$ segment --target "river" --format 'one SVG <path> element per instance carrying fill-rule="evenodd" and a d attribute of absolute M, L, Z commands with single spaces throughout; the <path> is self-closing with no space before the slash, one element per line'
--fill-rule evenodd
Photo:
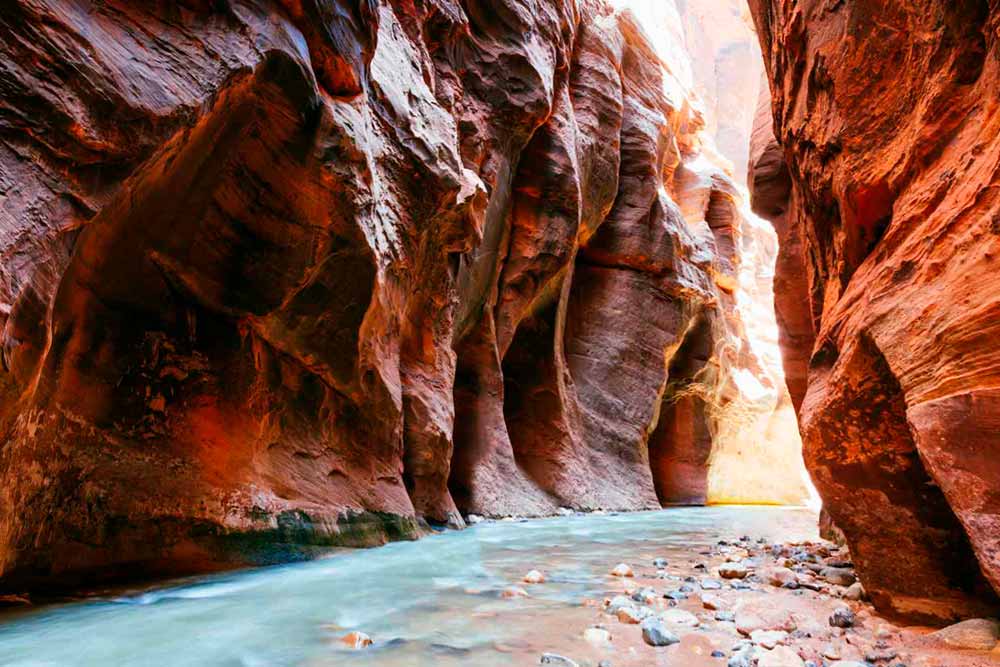
<path fill-rule="evenodd" d="M 607 572 L 618 561 L 648 565 L 653 557 L 690 560 L 718 540 L 748 535 L 781 541 L 816 538 L 816 514 L 806 509 L 758 507 L 709 507 L 616 514 L 592 514 L 521 521 L 485 522 L 462 531 L 443 532 L 415 542 L 400 542 L 372 549 L 341 552 L 321 560 L 169 582 L 158 587 L 33 610 L 0 620 L 0 666 L 197 667 L 470 666 L 532 665 L 545 650 L 574 651 L 581 628 L 574 623 L 583 599 L 601 596 L 608 586 Z M 371 635 L 375 645 L 360 651 L 346 650 L 336 639 L 352 629 Z M 532 587 L 518 582 L 529 569 L 544 570 L 549 581 Z M 514 584 L 531 591 L 528 598 L 502 599 L 498 592 Z"/>

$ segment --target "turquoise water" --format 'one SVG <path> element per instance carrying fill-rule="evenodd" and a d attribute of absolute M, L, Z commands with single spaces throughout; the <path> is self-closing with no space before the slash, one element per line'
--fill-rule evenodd
<path fill-rule="evenodd" d="M 501 521 L 373 549 L 344 552 L 322 560 L 173 582 L 156 589 L 50 607 L 0 621 L 0 665 L 22 667 L 84 666 L 117 667 L 274 667 L 506 665 L 538 663 L 536 647 L 580 628 L 561 627 L 586 596 L 600 596 L 608 585 L 607 570 L 619 561 L 648 566 L 651 557 L 697 560 L 697 552 L 721 538 L 733 539 L 745 534 L 775 540 L 816 538 L 816 515 L 807 509 L 714 506 L 611 515 L 582 515 L 524 521 Z M 372 636 L 376 644 L 362 651 L 346 651 L 336 639 L 355 628 Z M 547 572 L 548 583 L 531 587 L 517 583 L 533 567 Z M 500 599 L 499 591 L 513 584 L 530 589 L 531 598 Z"/>

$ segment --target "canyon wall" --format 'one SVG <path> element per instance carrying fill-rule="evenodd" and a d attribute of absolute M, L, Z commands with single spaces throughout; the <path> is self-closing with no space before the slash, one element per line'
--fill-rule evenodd
<path fill-rule="evenodd" d="M 732 445 L 745 440 L 793 473 L 802 467 L 798 456 L 769 450 L 766 432 L 781 421 L 783 382 L 750 338 L 768 322 L 774 233 L 746 215 L 739 191 L 703 141 L 704 118 L 632 14 L 593 0 L 335 0 L 76 4 L 53 1 L 11 3 L 0 18 L 0 279 L 0 575 L 5 589 L 73 585 L 108 577 L 160 575 L 306 557 L 327 545 L 363 545 L 416 536 L 428 522 L 462 526 L 462 514 L 544 515 L 562 506 L 583 509 L 639 509 L 733 497 L 758 502 L 799 501 L 805 495 L 797 476 L 766 465 L 744 485 L 721 472 L 748 455 Z"/>
<path fill-rule="evenodd" d="M 907 3 L 853 0 L 749 0 L 760 35 L 773 100 L 755 128 L 751 164 L 754 208 L 774 222 L 782 242 L 775 288 L 790 387 L 799 410 L 807 464 L 832 521 L 844 532 L 866 589 L 881 611 L 934 622 L 995 610 L 1000 589 L 1000 125 L 1000 7 L 995 2 L 928 0 Z"/>

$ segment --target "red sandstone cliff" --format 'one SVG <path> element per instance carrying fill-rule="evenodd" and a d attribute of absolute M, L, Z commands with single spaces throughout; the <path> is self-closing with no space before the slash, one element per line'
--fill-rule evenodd
<path fill-rule="evenodd" d="M 940 620 L 978 612 L 995 604 L 1000 578 L 1000 241 L 1000 9 L 995 2 L 928 0 L 912 2 L 750 0 L 770 76 L 774 135 L 767 119 L 755 131 L 751 173 L 755 209 L 774 220 L 783 244 L 776 284 L 790 386 L 800 409 L 806 461 L 831 517 L 846 535 L 865 586 L 880 609 L 920 619 Z"/>
<path fill-rule="evenodd" d="M 701 150 L 702 119 L 632 18 L 595 0 L 456 2 L 450 0 L 247 2 L 226 3 L 14 2 L 0 17 L 0 321 L 3 346 L 0 394 L 0 574 L 8 587 L 73 582 L 101 575 L 161 574 L 308 555 L 310 545 L 365 544 L 417 534 L 421 520 L 462 524 L 461 513 L 538 515 L 559 507 L 633 509 L 710 499 L 709 474 L 726 415 L 739 410 L 768 425 L 781 386 L 749 341 L 746 300 L 768 299 L 769 274 L 747 274 L 746 252 L 768 252 L 768 234 L 745 226 L 736 188 Z M 796 481 L 759 489 L 757 500 L 796 500 Z"/>

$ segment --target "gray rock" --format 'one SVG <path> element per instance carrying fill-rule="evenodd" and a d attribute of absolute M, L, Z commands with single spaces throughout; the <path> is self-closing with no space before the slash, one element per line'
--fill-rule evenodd
<path fill-rule="evenodd" d="M 670 591 L 664 594 L 665 598 L 673 600 L 684 600 L 688 598 L 687 594 L 680 590 L 673 590 L 675 591 Z"/>
<path fill-rule="evenodd" d="M 653 566 L 659 569 L 667 568 L 668 564 L 667 559 L 663 558 L 655 558 L 653 561 Z"/>
<path fill-rule="evenodd" d="M 863 586 L 860 582 L 855 582 L 848 587 L 844 593 L 843 597 L 848 600 L 857 601 L 864 599 L 865 593 Z"/>
<path fill-rule="evenodd" d="M 819 576 L 828 582 L 832 584 L 848 587 L 852 585 L 856 581 L 856 577 L 853 571 L 845 568 L 829 567 L 825 567 L 820 571 Z"/>
<path fill-rule="evenodd" d="M 731 611 L 720 610 L 715 613 L 714 617 L 716 621 L 731 622 L 735 622 L 735 613 Z"/>
<path fill-rule="evenodd" d="M 668 629 L 666 623 L 661 619 L 655 617 L 651 617 L 642 621 L 640 625 L 644 641 L 651 646 L 661 647 L 677 643 L 681 640 Z"/>
<path fill-rule="evenodd" d="M 722 583 L 716 579 L 706 578 L 702 578 L 700 582 L 701 588 L 705 590 L 720 590 L 722 587 Z"/>
<path fill-rule="evenodd" d="M 631 599 L 639 603 L 649 604 L 658 597 L 657 591 L 650 587 L 644 587 L 632 593 Z"/>
<path fill-rule="evenodd" d="M 550 653 L 543 653 L 540 659 L 540 664 L 556 665 L 562 667 L 579 667 L 578 663 L 567 657 L 558 654 Z"/>
<path fill-rule="evenodd" d="M 755 652 L 752 646 L 743 646 L 730 657 L 727 663 L 727 667 L 752 667 L 754 663 Z"/>
<path fill-rule="evenodd" d="M 838 607 L 829 618 L 829 624 L 834 627 L 845 628 L 853 627 L 856 621 L 856 617 L 853 611 L 846 607 Z"/>

